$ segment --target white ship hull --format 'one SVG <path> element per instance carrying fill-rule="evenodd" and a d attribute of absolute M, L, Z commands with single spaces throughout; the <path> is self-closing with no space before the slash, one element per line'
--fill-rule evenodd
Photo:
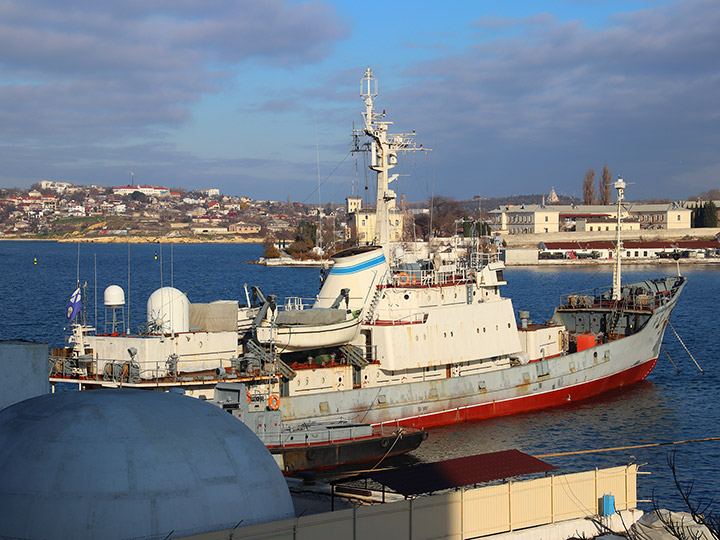
<path fill-rule="evenodd" d="M 679 289 L 672 301 L 655 310 L 643 329 L 632 335 L 578 352 L 558 356 L 521 365 L 500 367 L 489 362 L 485 372 L 430 381 L 406 382 L 384 386 L 343 390 L 282 398 L 283 419 L 290 422 L 303 421 L 313 418 L 332 419 L 344 418 L 373 424 L 394 423 L 417 427 L 427 427 L 506 415 L 565 404 L 635 383 L 646 378 L 655 366 L 666 323 L 679 294 Z"/>

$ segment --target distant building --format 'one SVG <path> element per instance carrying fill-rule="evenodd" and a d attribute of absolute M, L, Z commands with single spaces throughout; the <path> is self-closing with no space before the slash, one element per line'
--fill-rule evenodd
<path fill-rule="evenodd" d="M 239 234 L 258 234 L 261 230 L 261 226 L 256 224 L 249 224 L 238 222 L 239 223 L 234 223 L 229 226 L 229 232 Z"/>
<path fill-rule="evenodd" d="M 553 204 L 559 202 L 559 198 L 555 191 L 553 186 L 548 196 L 547 201 L 548 203 Z"/>
<path fill-rule="evenodd" d="M 349 225 L 352 232 L 356 237 L 359 245 L 366 245 L 373 244 L 376 239 L 376 215 L 374 210 L 360 210 L 351 215 L 349 221 Z M 389 216 L 389 239 L 393 242 L 398 242 L 402 240 L 402 235 L 404 228 L 404 217 L 403 213 L 396 209 L 391 209 Z"/>
<path fill-rule="evenodd" d="M 52 190 L 58 193 L 62 193 L 69 188 L 73 186 L 73 184 L 66 182 L 56 182 L 44 180 L 39 182 L 41 190 Z"/>
<path fill-rule="evenodd" d="M 162 196 L 169 195 L 170 193 L 169 189 L 164 187 L 146 186 L 125 186 L 112 188 L 115 195 L 130 195 L 136 191 L 144 194 L 148 196 Z"/>
<path fill-rule="evenodd" d="M 346 197 L 346 212 L 348 215 L 353 214 L 361 210 L 362 198 L 358 197 Z"/>
<path fill-rule="evenodd" d="M 720 249 L 720 242 L 716 240 L 689 240 L 685 241 L 669 240 L 656 240 L 652 241 L 636 240 L 624 240 L 622 257 L 632 259 L 649 259 L 668 258 L 678 252 L 681 257 L 694 258 L 716 257 Z M 560 258 L 569 259 L 582 258 L 613 259 L 615 250 L 615 243 L 611 241 L 576 241 L 572 242 L 539 242 L 539 259 L 549 259 Z"/>
<path fill-rule="evenodd" d="M 616 230 L 617 210 L 616 205 L 507 205 L 491 211 L 491 226 L 494 232 L 513 235 L 520 234 L 538 234 L 558 232 L 562 230 L 579 230 L 599 232 Z M 626 223 L 622 226 L 623 230 L 642 229 L 691 229 L 691 210 L 683 207 L 681 203 L 664 203 L 662 204 L 628 204 L 624 206 L 623 219 Z"/>

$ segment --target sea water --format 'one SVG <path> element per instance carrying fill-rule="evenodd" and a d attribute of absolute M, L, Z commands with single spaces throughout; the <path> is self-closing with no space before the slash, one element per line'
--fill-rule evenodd
<path fill-rule="evenodd" d="M 716 327 L 720 292 L 720 269 L 712 265 L 680 265 L 680 270 L 689 280 L 669 321 L 705 372 L 701 374 L 669 326 L 663 342 L 665 350 L 647 381 L 588 400 L 531 413 L 431 429 L 429 439 L 412 455 L 416 460 L 431 461 L 514 448 L 533 455 L 621 447 L 716 437 L 720 436 L 719 377 L 717 363 Z M 241 244 L 87 244 L 7 241 L 0 242 L 0 263 L 3 267 L 0 295 L 3 318 L 0 328 L 0 338 L 45 342 L 55 347 L 64 345 L 67 303 L 79 280 L 85 295 L 85 311 L 88 321 L 104 331 L 106 316 L 102 301 L 104 288 L 115 283 L 126 291 L 131 329 L 134 333 L 144 323 L 148 296 L 160 286 L 173 286 L 187 293 L 191 302 L 207 302 L 223 299 L 246 301 L 245 285 L 258 285 L 265 294 L 276 294 L 281 300 L 287 296 L 314 297 L 320 288 L 319 271 L 312 268 L 277 268 L 248 264 L 260 257 L 262 246 Z M 720 441 L 669 445 L 546 458 L 565 473 L 637 462 L 647 474 L 638 477 L 638 498 L 657 499 L 661 506 L 683 509 L 673 482 L 667 459 L 674 456 L 681 481 L 694 483 L 693 497 L 714 498 L 720 465 Z M 610 285 L 611 267 L 597 267 L 509 268 L 504 271 L 508 283 L 502 294 L 513 299 L 515 310 L 528 309 L 534 323 L 549 319 L 562 294 Z M 631 266 L 625 267 L 624 281 L 639 280 L 677 272 L 673 265 Z M 679 368 L 679 373 L 668 358 L 668 354 Z"/>

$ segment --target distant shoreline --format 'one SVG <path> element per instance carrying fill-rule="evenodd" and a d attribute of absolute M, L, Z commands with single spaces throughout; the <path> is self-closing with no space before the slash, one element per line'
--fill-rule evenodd
<path fill-rule="evenodd" d="M 112 237 L 88 237 L 66 238 L 50 238 L 4 237 L 0 239 L 4 241 L 16 241 L 27 242 L 31 241 L 65 243 L 84 243 L 107 244 L 156 244 L 156 243 L 177 244 L 263 244 L 262 239 L 228 238 L 209 239 L 205 238 L 169 237 L 160 237 L 114 236 Z"/>

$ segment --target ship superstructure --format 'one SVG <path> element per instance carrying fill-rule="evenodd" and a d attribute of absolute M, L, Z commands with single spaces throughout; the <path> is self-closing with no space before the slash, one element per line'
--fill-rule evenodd
<path fill-rule="evenodd" d="M 290 297 L 283 303 L 255 288 L 245 307 L 207 304 L 206 326 L 168 331 L 154 325 L 156 334 L 142 338 L 113 336 L 115 350 L 110 348 L 108 336 L 83 336 L 82 356 L 104 377 L 104 383 L 162 387 L 177 385 L 207 393 L 220 380 L 240 380 L 256 392 L 277 395 L 284 423 L 302 423 L 318 419 L 422 427 L 508 414 L 575 401 L 644 379 L 655 365 L 668 317 L 686 281 L 680 275 L 623 285 L 617 256 L 612 288 L 568 295 L 547 324 L 531 324 L 528 313 L 520 310 L 518 323 L 511 300 L 502 296 L 504 266 L 494 246 L 471 234 L 419 258 L 388 242 L 389 217 L 396 195 L 389 187 L 395 176 L 390 174 L 401 152 L 419 150 L 410 134 L 390 135 L 389 122 L 375 110 L 376 82 L 369 68 L 361 82 L 361 97 L 365 105 L 363 134 L 370 140 L 371 168 L 377 175 L 377 243 L 338 253 L 317 297 L 310 304 Z M 136 353 L 120 362 L 112 358 L 134 339 L 154 339 L 154 352 L 132 343 Z M 197 342 L 215 343 L 194 370 L 182 360 L 199 351 Z M 168 343 L 196 343 L 192 351 L 157 350 Z M 625 183 L 620 178 L 616 184 L 620 208 Z M 100 384 L 86 372 L 84 385 Z M 124 379 L 126 366 L 138 376 Z M 217 336 L 195 335 L 203 330 Z"/>

